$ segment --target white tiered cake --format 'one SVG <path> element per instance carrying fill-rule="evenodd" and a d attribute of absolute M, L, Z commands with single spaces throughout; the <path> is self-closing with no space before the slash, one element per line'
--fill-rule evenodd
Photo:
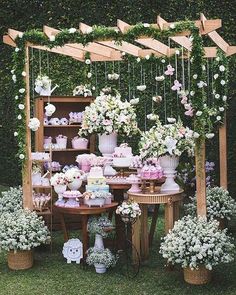
<path fill-rule="evenodd" d="M 132 152 L 132 148 L 128 146 L 128 144 L 127 143 L 123 143 L 118 147 L 116 147 L 113 156 L 113 165 L 116 167 L 129 167 L 131 164 L 133 155 Z"/>

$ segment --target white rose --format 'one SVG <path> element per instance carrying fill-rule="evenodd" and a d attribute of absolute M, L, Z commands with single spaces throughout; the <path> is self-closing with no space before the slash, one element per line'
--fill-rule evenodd
<path fill-rule="evenodd" d="M 141 60 L 139 57 L 135 60 L 138 62 L 142 61 Z"/>
<path fill-rule="evenodd" d="M 23 36 L 23 32 L 20 32 L 18 35 L 19 38 L 22 38 Z"/>
<path fill-rule="evenodd" d="M 150 58 L 150 55 L 146 55 L 145 58 L 147 60 L 151 59 Z"/>
<path fill-rule="evenodd" d="M 170 26 L 171 29 L 174 29 L 175 27 L 175 23 L 171 23 Z"/>
<path fill-rule="evenodd" d="M 222 64 L 220 67 L 219 65 L 219 70 L 222 72 L 226 71 L 225 70 L 225 68 Z"/>
<path fill-rule="evenodd" d="M 193 75 L 193 79 L 195 79 L 196 80 L 198 76 L 199 75 L 195 74 Z"/>
<path fill-rule="evenodd" d="M 19 88 L 19 93 L 23 94 L 25 92 L 25 88 L 21 88 L 20 90 Z"/>
<path fill-rule="evenodd" d="M 226 81 L 225 80 L 221 80 L 220 82 L 223 87 L 226 83 Z"/>
<path fill-rule="evenodd" d="M 18 100 L 19 98 L 17 94 L 15 97 L 15 100 Z"/>
<path fill-rule="evenodd" d="M 87 75 L 88 78 L 91 78 L 92 77 L 92 73 L 90 71 Z"/>
<path fill-rule="evenodd" d="M 20 120 L 22 119 L 22 116 L 20 115 L 18 115 L 17 119 Z"/>
<path fill-rule="evenodd" d="M 200 134 L 196 132 L 194 132 L 193 135 L 194 138 L 199 138 Z"/>
<path fill-rule="evenodd" d="M 23 154 L 20 154 L 19 157 L 22 161 L 25 157 Z"/>
<path fill-rule="evenodd" d="M 215 80 L 219 77 L 219 74 L 216 74 L 213 76 Z"/>
<path fill-rule="evenodd" d="M 197 111 L 196 114 L 196 116 L 201 116 L 202 115 L 202 111 Z"/>
<path fill-rule="evenodd" d="M 125 56 L 126 54 L 126 52 L 122 52 L 122 56 Z"/>
<path fill-rule="evenodd" d="M 144 23 L 143 26 L 147 28 L 148 27 L 150 27 L 150 24 L 148 23 Z"/>
<path fill-rule="evenodd" d="M 207 135 L 206 133 L 206 137 L 209 139 L 212 139 L 214 137 L 214 133 L 209 133 Z"/>
<path fill-rule="evenodd" d="M 56 41 L 55 40 L 55 36 L 54 35 L 50 35 L 49 40 L 52 42 Z"/>
<path fill-rule="evenodd" d="M 29 122 L 28 127 L 33 131 L 37 131 L 40 126 L 40 121 L 36 118 L 31 118 Z"/>
<path fill-rule="evenodd" d="M 68 30 L 70 34 L 72 34 L 76 32 L 76 28 L 71 28 Z"/>
<path fill-rule="evenodd" d="M 179 55 L 180 53 L 179 49 L 178 51 L 177 49 L 175 52 L 176 55 Z"/>
<path fill-rule="evenodd" d="M 19 52 L 20 49 L 17 47 L 15 48 L 15 52 Z"/>
<path fill-rule="evenodd" d="M 220 95 L 219 94 L 215 94 L 215 98 L 218 99 L 220 98 Z"/>
<path fill-rule="evenodd" d="M 164 64 L 166 62 L 165 59 L 161 59 L 161 62 Z"/>
<path fill-rule="evenodd" d="M 225 103 L 227 100 L 227 96 L 224 95 L 222 98 L 222 99 Z"/>
<path fill-rule="evenodd" d="M 218 121 L 222 120 L 221 119 L 221 116 L 217 116 L 216 119 Z"/>
<path fill-rule="evenodd" d="M 18 132 L 14 132 L 14 135 L 15 137 L 18 136 Z"/>
<path fill-rule="evenodd" d="M 90 59 L 86 59 L 85 62 L 87 65 L 91 64 L 91 60 Z"/>
<path fill-rule="evenodd" d="M 24 70 L 21 75 L 24 77 L 26 76 L 26 72 Z"/>
<path fill-rule="evenodd" d="M 18 107 L 21 111 L 22 110 L 25 108 L 24 104 L 19 104 Z"/>
<path fill-rule="evenodd" d="M 224 107 L 219 107 L 219 111 L 222 112 L 224 111 Z"/>

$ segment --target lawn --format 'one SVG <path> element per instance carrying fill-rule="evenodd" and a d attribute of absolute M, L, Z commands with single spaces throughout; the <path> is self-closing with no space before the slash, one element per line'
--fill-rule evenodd
<path fill-rule="evenodd" d="M 181 295 L 187 294 L 196 295 L 218 295 L 216 294 L 232 295 L 236 295 L 236 262 L 227 265 L 223 265 L 215 268 L 214 273 L 213 280 L 208 286 L 193 286 L 186 284 L 183 280 L 182 271 L 177 266 L 172 272 L 164 267 L 165 262 L 158 253 L 160 237 L 163 233 L 163 215 L 158 221 L 158 229 L 156 233 L 149 261 L 141 266 L 139 275 L 134 279 L 130 279 L 123 275 L 117 267 L 108 271 L 105 275 L 100 275 L 96 274 L 94 268 L 73 264 L 67 264 L 61 253 L 63 245 L 63 237 L 61 232 L 53 232 L 53 248 L 51 253 L 49 248 L 41 248 L 36 251 L 35 256 L 35 263 L 32 269 L 25 271 L 10 271 L 7 266 L 5 253 L 0 253 L 0 295 L 27 295 L 31 294 L 38 295 L 95 295 L 99 294 L 104 295 L 112 294 L 127 295 L 147 295 L 151 294 L 160 295 L 172 295 L 173 293 Z"/>

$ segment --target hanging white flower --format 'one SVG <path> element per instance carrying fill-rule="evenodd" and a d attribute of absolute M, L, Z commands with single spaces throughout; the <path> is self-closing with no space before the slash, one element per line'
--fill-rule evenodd
<path fill-rule="evenodd" d="M 215 94 L 215 98 L 218 99 L 220 98 L 220 95 L 219 94 Z"/>
<path fill-rule="evenodd" d="M 122 52 L 122 56 L 125 56 L 126 54 L 126 52 Z"/>
<path fill-rule="evenodd" d="M 76 32 L 76 28 L 71 28 L 67 31 L 71 34 L 72 34 Z"/>
<path fill-rule="evenodd" d="M 139 56 L 136 60 L 138 63 L 142 60 L 140 58 Z"/>
<path fill-rule="evenodd" d="M 178 51 L 177 49 L 175 52 L 176 55 L 179 55 L 180 53 L 179 49 Z"/>
<path fill-rule="evenodd" d="M 20 90 L 19 88 L 19 93 L 23 94 L 24 92 L 25 94 L 25 88 L 21 88 Z"/>
<path fill-rule="evenodd" d="M 202 111 L 197 111 L 196 114 L 196 116 L 201 116 L 202 115 Z"/>
<path fill-rule="evenodd" d="M 164 64 L 166 62 L 165 59 L 161 59 L 161 62 Z"/>
<path fill-rule="evenodd" d="M 207 83 L 203 81 L 199 81 L 201 82 L 197 83 L 198 88 L 204 88 L 202 87 L 207 86 Z"/>
<path fill-rule="evenodd" d="M 90 72 L 88 72 L 87 77 L 90 78 L 92 77 L 92 73 Z"/>
<path fill-rule="evenodd" d="M 15 71 L 14 68 L 12 71 L 11 69 L 11 74 L 13 75 Z"/>
<path fill-rule="evenodd" d="M 198 77 L 197 73 L 196 75 L 195 73 L 193 76 L 193 80 L 194 78 L 196 80 Z"/>
<path fill-rule="evenodd" d="M 174 29 L 175 27 L 175 23 L 171 23 L 170 26 L 171 29 Z"/>
<path fill-rule="evenodd" d="M 199 138 L 200 134 L 196 132 L 194 132 L 193 135 L 194 138 Z"/>
<path fill-rule="evenodd" d="M 219 74 L 214 74 L 214 76 L 213 76 L 215 80 L 219 77 Z"/>
<path fill-rule="evenodd" d="M 19 98 L 19 96 L 17 94 L 15 97 L 15 100 L 18 100 Z"/>
<path fill-rule="evenodd" d="M 226 83 L 226 81 L 225 80 L 221 80 L 220 82 L 223 87 Z"/>
<path fill-rule="evenodd" d="M 55 36 L 54 35 L 50 35 L 49 38 L 50 41 L 53 42 L 55 41 Z"/>
<path fill-rule="evenodd" d="M 92 27 L 88 27 L 86 30 L 86 34 L 88 34 L 92 33 L 93 29 Z"/>
<path fill-rule="evenodd" d="M 206 136 L 206 138 L 211 139 L 214 137 L 214 133 L 207 133 Z"/>
<path fill-rule="evenodd" d="M 148 23 L 144 23 L 143 26 L 147 28 L 148 27 L 150 27 L 150 24 Z"/>
<path fill-rule="evenodd" d="M 21 114 L 20 116 L 19 114 L 17 117 L 18 120 L 21 120 L 22 118 Z"/>
<path fill-rule="evenodd" d="M 18 107 L 20 110 L 24 110 L 25 108 L 24 104 L 19 104 Z"/>
<path fill-rule="evenodd" d="M 175 123 L 176 121 L 176 119 L 174 118 L 169 117 L 168 119 L 167 117 L 167 121 L 170 123 Z"/>
<path fill-rule="evenodd" d="M 224 111 L 224 107 L 219 107 L 219 111 L 222 112 Z"/>
<path fill-rule="evenodd" d="M 137 105 L 139 102 L 139 98 L 134 98 L 130 100 L 130 104 L 133 105 Z"/>
<path fill-rule="evenodd" d="M 26 76 L 26 72 L 24 71 L 20 74 L 24 77 Z"/>
<path fill-rule="evenodd" d="M 46 116 L 52 116 L 52 115 L 56 110 L 56 109 L 55 105 L 54 105 L 50 103 L 46 105 L 45 108 L 45 112 Z"/>
<path fill-rule="evenodd" d="M 227 100 L 227 96 L 224 95 L 222 98 L 222 99 L 225 103 Z"/>
<path fill-rule="evenodd" d="M 202 70 L 205 71 L 206 71 L 206 66 L 204 65 L 202 65 Z"/>
<path fill-rule="evenodd" d="M 20 49 L 17 47 L 15 48 L 15 52 L 19 52 Z"/>
<path fill-rule="evenodd" d="M 191 36 L 190 34 L 189 41 L 192 42 L 194 38 L 192 35 Z"/>
<path fill-rule="evenodd" d="M 221 116 L 217 116 L 216 119 L 218 121 L 222 120 L 221 119 Z"/>
<path fill-rule="evenodd" d="M 97 88 L 94 86 L 93 85 L 92 90 L 95 90 Z"/>
<path fill-rule="evenodd" d="M 90 59 L 86 59 L 85 62 L 87 65 L 91 64 L 91 60 Z"/>
<path fill-rule="evenodd" d="M 154 121 L 160 118 L 159 117 L 159 116 L 155 114 L 148 114 L 147 117 L 147 119 L 151 120 L 155 120 Z"/>
<path fill-rule="evenodd" d="M 136 90 L 143 91 L 146 89 L 146 85 L 139 85 L 136 87 L 138 89 Z"/>
<path fill-rule="evenodd" d="M 150 58 L 150 55 L 146 55 L 145 58 L 147 60 L 151 59 Z"/>
<path fill-rule="evenodd" d="M 40 126 L 40 121 L 36 118 L 31 118 L 29 122 L 28 127 L 33 131 L 37 131 Z"/>
<path fill-rule="evenodd" d="M 195 92 L 194 91 L 190 91 L 190 96 L 194 96 L 195 94 Z"/>
<path fill-rule="evenodd" d="M 161 76 L 157 76 L 156 75 L 155 80 L 159 82 L 161 81 L 164 81 L 165 77 L 166 76 L 162 75 Z"/>
<path fill-rule="evenodd" d="M 16 75 L 14 75 L 16 74 L 12 75 L 12 79 L 15 84 L 16 82 Z"/>
<path fill-rule="evenodd" d="M 223 72 L 225 71 L 225 66 L 224 65 L 220 65 L 219 68 L 220 71 Z"/>
<path fill-rule="evenodd" d="M 19 157 L 22 161 L 25 157 L 24 154 L 20 154 Z"/>
<path fill-rule="evenodd" d="M 23 36 L 23 32 L 20 32 L 18 35 L 19 38 L 21 39 Z"/>
<path fill-rule="evenodd" d="M 14 135 L 15 137 L 18 136 L 18 132 L 14 132 Z"/>
<path fill-rule="evenodd" d="M 162 96 L 158 95 L 157 96 L 153 96 L 152 99 L 154 102 L 159 103 L 162 101 Z"/>
<path fill-rule="evenodd" d="M 173 155 L 173 150 L 177 149 L 176 148 L 176 145 L 178 141 L 175 139 L 169 136 L 168 135 L 165 139 L 164 143 L 167 149 L 167 152 L 171 155 Z"/>
<path fill-rule="evenodd" d="M 219 63 L 220 59 L 219 57 L 218 57 L 216 57 L 216 61 L 218 61 Z"/>

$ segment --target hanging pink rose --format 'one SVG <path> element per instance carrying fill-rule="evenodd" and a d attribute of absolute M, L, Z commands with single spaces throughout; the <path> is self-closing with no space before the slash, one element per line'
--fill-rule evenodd
<path fill-rule="evenodd" d="M 170 88 L 174 91 L 180 91 L 180 90 L 182 86 L 182 84 L 177 80 L 175 80 L 174 83 L 174 85 Z"/>
<path fill-rule="evenodd" d="M 188 116 L 192 117 L 193 115 L 193 109 L 191 108 L 185 112 L 185 115 Z"/>
<path fill-rule="evenodd" d="M 174 73 L 175 69 L 169 64 L 168 66 L 167 64 L 167 70 L 165 71 L 165 75 L 170 75 L 171 77 Z"/>
<path fill-rule="evenodd" d="M 185 104 L 189 101 L 188 100 L 187 96 L 183 96 L 181 100 L 181 104 Z"/>

